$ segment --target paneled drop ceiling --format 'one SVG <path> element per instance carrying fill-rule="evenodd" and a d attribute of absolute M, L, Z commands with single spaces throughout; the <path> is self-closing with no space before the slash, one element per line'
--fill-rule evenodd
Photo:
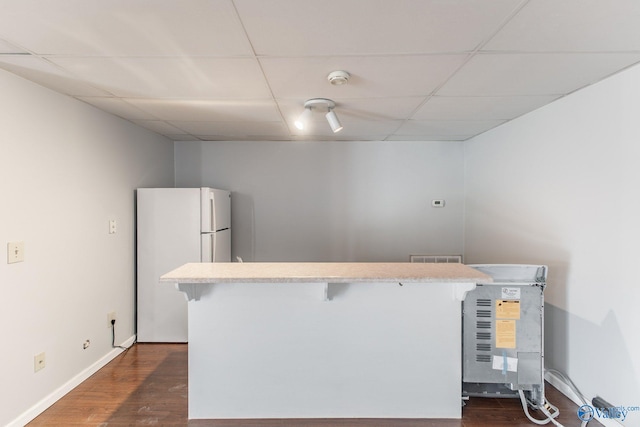
<path fill-rule="evenodd" d="M 51 89 L 76 98 L 176 140 L 464 140 L 495 127 L 640 62 L 640 1 L 636 0 L 107 0 L 3 0 L 0 16 L 0 67 Z M 302 111 L 305 100 L 319 97 L 334 99 L 344 130 L 333 135 L 322 114 L 315 113 L 310 130 L 298 131 L 292 123 Z M 347 70 L 352 76 L 347 86 L 331 86 L 325 77 L 333 70 Z"/>

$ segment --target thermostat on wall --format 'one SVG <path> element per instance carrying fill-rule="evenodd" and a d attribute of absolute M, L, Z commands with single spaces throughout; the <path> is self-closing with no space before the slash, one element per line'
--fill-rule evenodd
<path fill-rule="evenodd" d="M 433 207 L 438 207 L 438 208 L 446 206 L 445 205 L 445 200 L 441 199 L 435 199 L 431 201 L 432 208 Z"/>

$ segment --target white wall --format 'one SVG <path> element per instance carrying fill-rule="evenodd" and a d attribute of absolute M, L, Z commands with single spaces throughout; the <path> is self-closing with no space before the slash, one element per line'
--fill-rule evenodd
<path fill-rule="evenodd" d="M 541 263 L 550 265 L 549 284 L 546 291 L 546 365 L 568 373 L 589 399 L 598 394 L 615 405 L 640 405 L 640 309 L 640 287 L 637 267 L 640 259 L 640 101 L 640 67 L 637 66 L 469 141 L 466 146 L 466 189 L 465 254 L 467 263 Z M 639 425 L 640 413 L 635 413 L 629 425 Z"/>
<path fill-rule="evenodd" d="M 463 144 L 456 142 L 263 142 L 179 142 L 175 144 L 176 172 L 176 186 L 211 186 L 232 190 L 232 252 L 246 261 L 408 261 L 410 254 L 460 254 L 462 250 L 463 192 Z M 446 199 L 446 208 L 431 208 L 431 199 Z"/>
<path fill-rule="evenodd" d="M 2 198 L 0 213 L 0 322 L 2 326 L 2 362 L 0 366 L 0 425 L 25 422 L 27 417 L 89 369 L 113 356 L 110 330 L 107 326 L 107 312 L 117 311 L 117 339 L 122 342 L 134 335 L 134 189 L 139 186 L 173 186 L 173 142 L 84 104 L 43 88 L 6 72 L 0 71 L 0 194 Z M 8 265 L 5 260 L 8 241 L 24 241 L 26 258 L 24 263 Z M 46 368 L 34 374 L 34 354 L 46 352 Z M 109 219 L 117 220 L 117 234 L 108 235 Z M 88 338 L 91 346 L 84 351 L 82 344 Z"/>

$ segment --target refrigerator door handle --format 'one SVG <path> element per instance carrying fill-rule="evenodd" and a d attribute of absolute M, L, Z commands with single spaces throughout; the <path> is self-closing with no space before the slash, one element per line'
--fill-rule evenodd
<path fill-rule="evenodd" d="M 203 187 L 201 190 L 201 232 L 205 233 L 215 231 L 215 213 L 214 194 L 209 188 Z"/>
<path fill-rule="evenodd" d="M 210 231 L 215 232 L 213 231 L 217 231 L 216 229 L 216 225 L 215 204 L 214 195 L 215 194 L 211 193 L 209 201 L 209 213 L 210 211 L 209 219 L 209 223 Z"/>

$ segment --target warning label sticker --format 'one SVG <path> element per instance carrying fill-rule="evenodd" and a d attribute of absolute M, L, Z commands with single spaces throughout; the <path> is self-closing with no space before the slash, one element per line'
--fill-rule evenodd
<path fill-rule="evenodd" d="M 496 300 L 496 306 L 495 315 L 496 319 L 520 319 L 520 300 Z"/>
<path fill-rule="evenodd" d="M 516 348 L 516 320 L 496 320 L 496 348 Z"/>

